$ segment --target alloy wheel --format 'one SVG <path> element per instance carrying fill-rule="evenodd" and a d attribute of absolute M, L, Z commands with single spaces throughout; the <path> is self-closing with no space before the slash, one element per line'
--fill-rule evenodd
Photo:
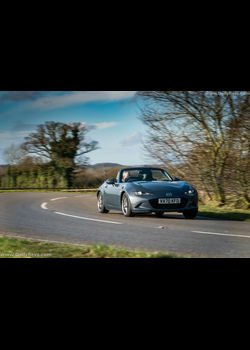
<path fill-rule="evenodd" d="M 98 198 L 98 207 L 99 211 L 101 211 L 103 207 L 103 201 L 101 193 Z"/>
<path fill-rule="evenodd" d="M 128 211 L 128 201 L 126 196 L 124 196 L 123 199 L 123 204 L 122 209 L 123 207 L 123 213 L 126 215 Z"/>

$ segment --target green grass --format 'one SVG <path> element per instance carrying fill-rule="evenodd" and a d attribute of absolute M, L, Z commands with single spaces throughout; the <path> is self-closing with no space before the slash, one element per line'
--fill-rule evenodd
<path fill-rule="evenodd" d="M 209 205 L 199 205 L 199 211 L 198 215 L 206 217 L 228 220 L 241 221 L 250 222 L 250 210 L 240 209 L 235 209 L 231 207 L 225 207 L 227 206 L 221 207 L 217 206 L 213 204 Z"/>
<path fill-rule="evenodd" d="M 140 251 L 141 252 L 131 252 L 125 249 L 117 249 L 112 246 L 108 246 L 100 244 L 92 246 L 85 246 L 65 244 L 48 243 L 5 237 L 0 237 L 0 258 L 191 258 L 191 256 L 185 256 L 177 254 L 158 252 L 152 253 Z"/>

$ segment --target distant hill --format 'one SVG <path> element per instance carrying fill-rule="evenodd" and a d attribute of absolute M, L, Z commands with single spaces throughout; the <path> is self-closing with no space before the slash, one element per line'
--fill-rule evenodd
<path fill-rule="evenodd" d="M 1 169 L 5 170 L 8 166 L 8 164 L 6 165 L 0 165 L 0 169 Z"/>
<path fill-rule="evenodd" d="M 112 167 L 110 168 L 115 167 L 123 167 L 125 166 L 117 163 L 98 163 L 94 165 L 90 165 L 87 167 L 94 169 L 94 170 L 105 167 L 105 168 Z"/>
<path fill-rule="evenodd" d="M 104 165 L 105 168 L 112 167 L 110 168 L 115 167 L 124 167 L 126 166 L 116 163 L 99 163 L 92 165 L 90 165 L 86 166 L 95 170 L 101 168 L 103 168 Z M 8 166 L 8 164 L 6 165 L 0 165 L 0 169 L 1 169 L 5 170 Z"/>
<path fill-rule="evenodd" d="M 149 164 L 144 165 L 140 164 L 142 165 L 132 165 L 134 166 L 127 165 L 123 165 L 116 163 L 99 163 L 92 165 L 88 165 L 88 167 L 95 170 L 101 168 L 105 167 L 106 168 L 113 168 L 120 167 L 118 168 L 131 167 L 145 167 L 143 166 L 148 167 L 159 167 L 156 165 L 147 165 Z"/>
<path fill-rule="evenodd" d="M 144 167 L 156 166 L 157 168 L 157 165 L 136 165 L 132 166 L 128 165 L 123 165 L 116 163 L 99 163 L 92 165 L 88 165 L 87 168 L 90 168 L 94 170 L 105 167 L 106 168 L 115 168 L 134 167 L 139 166 L 137 167 L 146 166 Z M 2 164 L 4 165 L 0 165 L 0 170 L 5 171 L 7 169 L 8 165 L 8 164 L 6 165 Z M 81 165 L 79 168 L 81 169 Z"/>

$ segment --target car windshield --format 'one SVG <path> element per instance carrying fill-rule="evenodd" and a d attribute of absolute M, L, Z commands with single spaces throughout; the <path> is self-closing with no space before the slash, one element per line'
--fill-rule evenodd
<path fill-rule="evenodd" d="M 121 175 L 121 181 L 124 182 L 141 182 L 166 181 L 173 181 L 171 177 L 167 172 L 162 169 L 147 169 L 149 168 L 142 169 L 138 169 L 134 168 L 132 169 L 128 169 L 123 171 Z"/>

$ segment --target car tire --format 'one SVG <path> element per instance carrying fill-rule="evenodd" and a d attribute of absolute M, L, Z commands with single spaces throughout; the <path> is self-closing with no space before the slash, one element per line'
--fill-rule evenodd
<path fill-rule="evenodd" d="M 109 213 L 109 210 L 106 209 L 104 203 L 103 197 L 101 193 L 98 194 L 98 199 L 97 203 L 98 209 L 100 213 Z"/>
<path fill-rule="evenodd" d="M 193 219 L 197 216 L 198 212 L 197 208 L 196 210 L 184 211 L 183 214 L 186 219 Z"/>
<path fill-rule="evenodd" d="M 130 201 L 128 196 L 125 192 L 122 198 L 122 211 L 124 215 L 124 216 L 129 217 L 134 217 L 134 213 L 132 212 L 131 207 Z"/>
<path fill-rule="evenodd" d="M 155 212 L 155 215 L 158 217 L 162 217 L 164 214 L 164 212 Z"/>

